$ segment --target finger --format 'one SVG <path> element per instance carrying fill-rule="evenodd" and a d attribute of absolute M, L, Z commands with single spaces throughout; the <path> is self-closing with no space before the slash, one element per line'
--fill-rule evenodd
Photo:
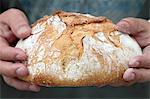
<path fill-rule="evenodd" d="M 8 25 L 0 23 L 0 36 L 6 39 L 9 43 L 10 44 L 16 41 L 18 39 L 16 37 L 12 32 L 8 26 Z"/>
<path fill-rule="evenodd" d="M 129 34 L 135 35 L 140 32 L 147 31 L 149 31 L 150 29 L 149 30 L 150 23 L 143 19 L 135 18 L 127 18 L 123 19 L 119 22 L 116 24 L 116 28 L 121 31 Z"/>
<path fill-rule="evenodd" d="M 119 31 L 130 34 L 131 35 L 134 37 L 141 47 L 144 47 L 149 45 L 150 43 L 150 27 L 149 29 L 150 25 L 150 22 L 147 22 L 146 20 L 135 18 L 126 18 L 122 20 L 116 24 L 116 27 Z"/>
<path fill-rule="evenodd" d="M 150 69 L 138 69 L 134 68 L 130 68 L 126 70 L 123 76 L 124 80 L 129 81 L 141 82 L 145 82 L 150 81 Z"/>
<path fill-rule="evenodd" d="M 14 34 L 19 38 L 24 38 L 29 36 L 31 32 L 31 29 L 28 23 L 27 19 L 24 14 L 20 11 L 16 9 L 11 9 L 6 11 L 0 15 L 0 22 L 7 24 L 9 26 L 10 26 L 11 29 Z"/>
<path fill-rule="evenodd" d="M 4 61 L 0 61 L 0 74 L 1 74 L 11 77 L 18 77 L 27 76 L 28 75 L 28 71 L 27 67 L 20 63 L 13 63 Z"/>
<path fill-rule="evenodd" d="M 4 38 L 0 36 L 0 46 L 8 46 L 9 45 L 7 41 L 6 42 L 6 38 L 5 40 Z"/>
<path fill-rule="evenodd" d="M 149 57 L 150 53 L 148 54 L 149 53 L 144 53 L 144 54 L 134 57 L 133 59 L 129 61 L 129 67 L 138 68 L 149 68 L 150 70 L 150 55 Z"/>
<path fill-rule="evenodd" d="M 40 91 L 40 87 L 36 85 L 33 85 L 23 81 L 19 80 L 15 78 L 11 78 L 9 77 L 3 76 L 5 82 L 9 85 L 19 90 L 24 91 L 30 91 L 39 92 Z"/>
<path fill-rule="evenodd" d="M 27 56 L 26 55 L 21 49 L 8 46 L 0 46 L 0 59 L 3 60 L 12 60 L 10 61 L 15 60 L 26 60 Z"/>

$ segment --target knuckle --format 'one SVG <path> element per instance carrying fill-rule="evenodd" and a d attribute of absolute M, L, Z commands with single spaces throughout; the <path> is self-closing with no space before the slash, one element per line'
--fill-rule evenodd
<path fill-rule="evenodd" d="M 16 71 L 20 66 L 20 65 L 15 64 L 7 62 L 5 64 L 5 62 L 0 60 L 0 67 L 3 69 L 0 69 L 0 74 L 2 74 L 9 77 L 16 77 L 17 76 Z"/>
<path fill-rule="evenodd" d="M 0 59 L 5 60 L 16 60 L 16 57 L 18 54 L 19 53 L 12 48 L 1 46 L 0 47 Z M 8 57 L 8 55 L 9 55 L 9 56 Z"/>
<path fill-rule="evenodd" d="M 149 60 L 150 58 L 148 55 L 150 54 L 146 54 L 136 57 L 137 59 L 140 63 L 139 67 L 142 67 L 149 68 L 150 62 Z"/>
<path fill-rule="evenodd" d="M 145 78 L 143 73 L 136 71 L 134 71 L 134 72 L 136 76 L 137 77 L 135 77 L 137 82 L 143 82 Z"/>
<path fill-rule="evenodd" d="M 16 76 L 15 70 L 13 69 L 14 70 L 10 69 L 7 69 L 6 74 L 7 75 L 10 77 L 12 77 Z"/>
<path fill-rule="evenodd" d="M 6 73 L 4 74 L 10 77 L 15 77 L 16 76 L 16 72 L 17 66 L 13 64 L 11 67 L 11 69 L 8 65 L 6 68 L 4 72 Z"/>

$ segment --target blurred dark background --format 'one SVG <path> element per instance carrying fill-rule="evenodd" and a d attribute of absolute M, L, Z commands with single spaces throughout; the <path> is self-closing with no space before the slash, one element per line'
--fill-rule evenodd
<path fill-rule="evenodd" d="M 121 19 L 127 17 L 138 17 L 146 19 L 149 19 L 150 17 L 150 1 L 148 0 L 0 0 L 0 8 L 1 6 L 0 12 L 7 10 L 9 8 L 14 7 L 25 11 L 28 18 L 30 22 L 31 23 L 35 22 L 38 19 L 44 16 L 45 15 L 49 15 L 54 11 L 60 10 L 76 12 L 85 13 L 89 13 L 98 16 L 105 16 L 109 18 L 115 22 L 117 22 Z M 2 5 L 3 2 L 3 7 Z"/>
<path fill-rule="evenodd" d="M 115 23 L 122 19 L 122 18 L 129 17 L 135 17 L 142 18 L 147 20 L 150 19 L 150 0 L 0 0 L 0 13 L 4 12 L 5 11 L 10 8 L 16 8 L 22 10 L 27 16 L 31 25 L 34 22 L 38 19 L 45 15 L 50 15 L 53 11 L 60 10 L 76 12 L 85 13 L 89 13 L 98 16 L 105 16 L 111 19 Z M 96 87 L 67 87 L 53 87 L 47 88 L 43 87 L 41 91 L 39 93 L 27 92 L 22 92 L 10 87 L 4 83 L 4 82 L 1 77 L 0 80 L 0 84 L 1 90 L 0 88 L 1 93 L 0 94 L 0 99 L 17 98 L 21 99 L 42 98 L 84 98 L 89 99 L 94 98 L 121 99 L 119 98 L 136 99 L 142 99 L 146 98 L 149 99 L 150 97 L 150 88 L 149 83 L 135 84 L 131 86 L 125 87 L 119 87 L 117 88 L 108 86 L 100 88 Z"/>

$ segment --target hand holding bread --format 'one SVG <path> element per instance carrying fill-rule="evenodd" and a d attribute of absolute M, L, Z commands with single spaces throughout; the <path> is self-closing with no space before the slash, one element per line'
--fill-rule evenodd
<path fill-rule="evenodd" d="M 14 48 L 13 46 L 15 42 L 19 39 L 25 38 L 29 36 L 31 31 L 31 29 L 25 16 L 22 12 L 16 9 L 10 9 L 0 14 L 0 73 L 3 77 L 6 83 L 11 86 L 19 90 L 34 91 L 39 91 L 39 87 L 23 81 L 17 79 L 17 77 L 27 76 L 28 74 L 28 70 L 24 64 L 18 63 L 13 62 L 15 61 L 20 61 L 28 59 L 24 51 L 20 49 Z"/>
<path fill-rule="evenodd" d="M 149 57 L 150 53 L 150 22 L 147 22 L 146 20 L 135 18 L 124 18 L 126 19 L 122 19 L 119 23 L 118 21 L 117 28 L 118 30 L 126 33 L 135 38 L 135 39 L 139 44 L 143 51 L 143 54 L 141 55 L 139 55 L 133 58 L 129 61 L 129 69 L 127 69 L 123 77 L 126 81 L 130 82 L 131 84 L 135 82 L 145 82 L 150 81 L 150 55 Z"/>
<path fill-rule="evenodd" d="M 96 17 L 88 14 L 84 14 L 67 12 L 58 12 L 50 16 L 46 16 L 33 24 L 32 29 L 31 36 L 30 33 L 30 28 L 24 14 L 17 10 L 13 9 L 0 15 L 0 23 L 6 23 L 8 25 L 0 24 L 0 30 L 2 31 L 0 34 L 0 72 L 4 79 L 7 84 L 20 90 L 26 90 L 39 91 L 39 87 L 34 84 L 45 86 L 92 86 L 115 85 L 123 85 L 130 84 L 136 82 L 141 82 L 150 81 L 149 58 L 149 42 L 150 24 L 144 20 L 132 18 L 123 19 L 115 26 L 110 20 L 104 17 Z M 16 32 L 19 28 L 16 27 L 22 24 L 28 27 L 27 31 Z M 11 61 L 16 61 L 15 55 L 20 52 L 23 56 L 16 60 L 22 61 L 23 64 L 10 62 Z M 17 67 L 24 67 L 25 71 L 21 72 L 21 76 L 16 74 Z M 17 38 L 21 39 L 18 43 L 15 48 L 8 46 L 15 42 Z M 17 16 L 21 20 L 18 24 L 11 20 Z M 10 20 L 9 22 L 4 20 L 4 16 Z M 9 11 L 14 12 L 12 13 L 13 18 L 11 18 Z M 12 31 L 4 31 L 9 29 L 7 27 L 11 28 Z M 126 35 L 127 32 L 130 36 Z M 141 48 L 143 49 L 143 54 L 142 52 Z M 12 68 L 6 68 L 10 66 Z M 20 79 L 16 79 L 17 76 Z M 22 38 L 28 37 L 25 39 Z M 132 36 L 133 38 L 129 37 Z M 26 54 L 25 56 L 24 51 Z"/>

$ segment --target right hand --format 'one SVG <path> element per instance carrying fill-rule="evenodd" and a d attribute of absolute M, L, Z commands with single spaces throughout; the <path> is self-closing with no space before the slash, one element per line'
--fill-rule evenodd
<path fill-rule="evenodd" d="M 140 55 L 134 57 L 130 60 L 128 65 L 129 67 L 125 72 L 123 76 L 124 80 L 128 82 L 128 84 L 132 84 L 136 82 L 140 83 L 143 82 L 149 82 L 150 80 L 150 23 L 143 19 L 137 18 L 126 18 L 117 23 L 116 28 L 120 31 L 124 33 L 126 33 L 133 37 L 138 43 L 142 49 L 143 53 L 144 54 Z"/>
<path fill-rule="evenodd" d="M 40 90 L 40 88 L 39 86 L 30 84 L 26 82 L 22 81 L 18 79 L 17 78 L 17 77 L 21 77 L 26 76 L 28 75 L 28 71 L 26 66 L 20 63 L 15 63 L 12 61 L 17 61 L 26 60 L 27 56 L 26 55 L 22 50 L 17 48 L 11 47 L 11 44 L 15 43 L 18 39 L 22 39 L 27 37 L 30 35 L 31 31 L 31 29 L 28 23 L 26 16 L 20 10 L 14 9 L 10 9 L 0 14 L 0 73 L 3 77 L 5 82 L 9 85 L 19 90 L 30 91 L 34 91 L 36 92 Z"/>

